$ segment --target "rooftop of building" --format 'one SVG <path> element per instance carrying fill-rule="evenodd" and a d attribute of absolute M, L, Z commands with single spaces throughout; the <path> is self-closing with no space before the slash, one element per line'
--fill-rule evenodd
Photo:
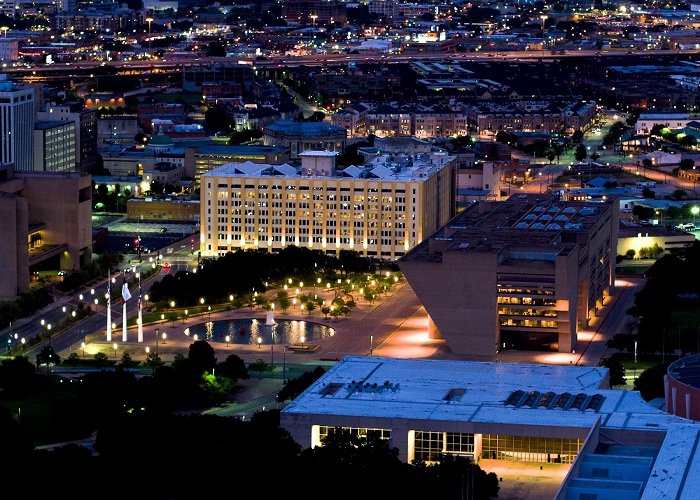
<path fill-rule="evenodd" d="M 335 365 L 281 412 L 292 414 L 306 414 L 469 422 L 477 424 L 505 424 L 581 428 L 590 428 L 600 421 L 603 428 L 630 430 L 634 429 L 663 430 L 688 420 L 668 414 L 645 402 L 637 391 L 607 390 L 607 369 L 599 367 L 525 364 L 347 356 Z"/>
<path fill-rule="evenodd" d="M 696 388 L 700 389 L 700 355 L 695 355 L 682 358 L 672 363 L 667 370 L 670 377 L 680 382 Z"/>
<path fill-rule="evenodd" d="M 647 481 L 641 500 L 680 499 L 687 499 L 700 498 L 700 484 L 696 479 L 700 473 L 700 454 L 698 445 L 700 441 L 700 428 L 697 424 L 685 423 L 670 426 Z"/>
<path fill-rule="evenodd" d="M 244 145 L 209 145 L 205 146 L 201 146 L 196 149 L 196 154 L 205 155 L 249 155 L 272 154 L 280 154 L 288 150 L 288 148 L 280 146 L 245 145 Z"/>
<path fill-rule="evenodd" d="M 41 120 L 35 122 L 35 129 L 40 130 L 45 130 L 53 128 L 64 127 L 73 123 L 71 122 L 48 120 Z"/>
<path fill-rule="evenodd" d="M 345 136 L 347 132 L 345 128 L 321 122 L 298 122 L 290 120 L 279 120 L 264 127 L 265 132 L 270 132 L 281 133 L 291 135 L 314 136 L 333 136 L 341 134 Z"/>
<path fill-rule="evenodd" d="M 557 255 L 567 255 L 577 244 L 577 234 L 587 232 L 616 200 L 610 198 L 597 202 L 562 201 L 557 194 L 517 194 L 502 202 L 482 201 L 473 204 L 458 214 L 445 225 L 402 257 L 402 261 L 440 261 L 445 252 L 477 252 L 500 253 L 502 263 L 511 258 L 527 258 L 534 261 L 553 261 Z M 527 255 L 522 252 L 534 252 Z"/>
<path fill-rule="evenodd" d="M 335 175 L 325 176 L 314 173 L 313 178 L 354 179 L 418 182 L 426 181 L 452 161 L 454 157 L 442 152 L 411 155 L 405 154 L 390 154 L 373 157 L 367 165 L 355 166 L 349 166 L 342 170 L 336 170 Z M 229 176 L 263 177 L 280 176 L 290 177 L 306 175 L 302 155 L 302 168 L 288 164 L 278 165 L 263 163 L 255 163 L 248 161 L 240 163 L 227 163 L 202 175 L 204 177 L 210 176 L 214 177 Z"/>

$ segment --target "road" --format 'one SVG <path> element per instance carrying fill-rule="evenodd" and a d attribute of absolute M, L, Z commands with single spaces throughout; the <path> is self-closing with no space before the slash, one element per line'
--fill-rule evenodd
<path fill-rule="evenodd" d="M 27 339 L 46 331 L 50 323 L 53 330 L 63 320 L 71 307 L 77 309 L 78 304 L 82 301 L 96 312 L 78 323 L 34 346 L 27 346 L 23 353 L 31 359 L 49 342 L 57 353 L 78 348 L 86 336 L 106 329 L 106 304 L 104 296 L 107 289 L 107 279 L 94 283 L 92 287 L 73 294 L 58 295 L 54 302 L 35 315 L 21 320 L 15 325 L 0 332 L 0 343 L 3 347 L 21 345 L 21 338 Z M 142 292 L 145 296 L 153 283 L 165 274 L 173 274 L 181 270 L 193 269 L 197 263 L 197 257 L 191 253 L 188 236 L 183 239 L 176 241 L 161 249 L 162 261 L 171 265 L 163 267 L 158 274 L 142 282 Z M 114 340 L 121 340 L 122 308 L 119 300 L 112 298 L 111 311 L 112 322 L 118 326 L 113 333 Z M 142 271 L 152 264 L 148 261 L 150 257 L 158 258 L 158 252 L 151 255 L 143 255 L 140 263 L 134 254 L 123 267 L 136 266 L 126 274 L 128 278 L 133 277 L 133 269 Z M 127 301 L 127 316 L 136 315 L 138 306 L 137 291 L 132 289 L 132 300 Z M 122 274 L 113 275 L 112 291 L 121 290 Z M 168 248 L 172 248 L 174 253 L 168 254 Z M 96 297 L 99 305 L 93 304 Z M 43 318 L 45 325 L 40 324 Z"/>
<path fill-rule="evenodd" d="M 700 53 L 700 49 L 686 50 L 681 52 L 668 50 L 627 51 L 591 50 L 568 51 L 564 54 L 553 54 L 541 51 L 440 53 L 400 54 L 316 54 L 301 56 L 269 55 L 264 59 L 245 57 L 200 57 L 166 56 L 161 59 L 138 61 L 111 61 L 107 63 L 101 60 L 87 61 L 78 61 L 69 63 L 39 64 L 28 67 L 11 67 L 3 68 L 4 72 L 20 76 L 37 77 L 47 74 L 74 73 L 81 70 L 88 71 L 107 66 L 126 72 L 137 71 L 142 74 L 152 70 L 163 72 L 177 72 L 183 68 L 208 64 L 225 63 L 248 65 L 258 69 L 268 68 L 272 69 L 297 66 L 322 66 L 335 64 L 380 62 L 390 64 L 417 61 L 443 61 L 447 62 L 492 60 L 525 61 L 554 60 L 582 57 L 591 58 L 624 56 L 631 59 L 653 56 L 676 55 L 694 55 Z"/>

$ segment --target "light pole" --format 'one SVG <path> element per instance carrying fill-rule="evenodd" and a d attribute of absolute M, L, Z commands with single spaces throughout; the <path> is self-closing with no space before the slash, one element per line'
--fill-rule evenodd
<path fill-rule="evenodd" d="M 315 22 L 318 17 L 318 15 L 317 14 L 313 14 L 309 16 L 311 18 L 312 22 L 312 28 L 315 29 Z"/>
<path fill-rule="evenodd" d="M 149 54 L 150 56 L 151 48 L 151 23 L 152 23 L 154 19 L 151 17 L 147 17 L 146 20 L 148 24 L 148 44 Z"/>
<path fill-rule="evenodd" d="M 159 339 L 159 329 L 157 328 L 155 329 L 156 345 L 156 356 L 158 356 L 158 349 L 159 343 L 158 345 Z"/>
<path fill-rule="evenodd" d="M 82 355 L 84 358 L 84 350 L 86 345 L 84 341 L 82 342 L 81 343 Z"/>
<path fill-rule="evenodd" d="M 540 18 L 542 22 L 542 46 L 543 54 L 544 56 L 546 52 L 545 43 L 545 22 L 547 18 L 547 16 L 545 15 L 541 15 Z"/>
<path fill-rule="evenodd" d="M 690 211 L 693 216 L 693 222 L 695 225 L 696 221 L 696 217 L 699 212 L 700 214 L 700 207 L 698 206 L 695 206 L 691 207 Z"/>
<path fill-rule="evenodd" d="M 116 342 L 113 345 L 114 353 L 114 357 L 116 358 L 118 346 Z"/>

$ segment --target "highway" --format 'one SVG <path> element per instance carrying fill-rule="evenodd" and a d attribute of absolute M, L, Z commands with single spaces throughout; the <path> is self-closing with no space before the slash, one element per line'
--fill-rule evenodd
<path fill-rule="evenodd" d="M 2 69 L 5 73 L 30 77 L 48 74 L 74 73 L 78 71 L 94 70 L 103 67 L 111 67 L 122 73 L 132 73 L 136 70 L 143 72 L 157 70 L 161 72 L 176 72 L 187 67 L 223 63 L 249 65 L 256 69 L 272 69 L 299 66 L 320 66 L 353 63 L 384 63 L 388 64 L 405 63 L 416 61 L 434 62 L 477 61 L 523 61 L 560 60 L 564 58 L 583 58 L 613 57 L 642 58 L 652 56 L 698 55 L 700 49 L 683 51 L 659 50 L 616 51 L 608 50 L 570 50 L 563 54 L 553 54 L 549 51 L 469 52 L 456 53 L 386 54 L 317 54 L 301 56 L 270 55 L 263 59 L 247 57 L 189 57 L 175 56 L 149 60 L 111 61 L 107 62 L 100 60 L 37 65 L 29 67 L 9 67 Z"/>

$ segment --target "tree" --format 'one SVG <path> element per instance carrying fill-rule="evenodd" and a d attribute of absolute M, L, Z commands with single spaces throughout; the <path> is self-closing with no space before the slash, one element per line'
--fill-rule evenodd
<path fill-rule="evenodd" d="M 10 396 L 21 396 L 34 387 L 37 379 L 36 369 L 35 365 L 31 363 L 27 357 L 23 356 L 17 356 L 11 359 L 5 359 L 0 366 L 0 386 L 4 391 L 3 395 Z"/>
<path fill-rule="evenodd" d="M 235 381 L 242 379 L 249 379 L 250 377 L 244 361 L 238 356 L 234 354 L 230 354 L 223 362 L 216 364 L 216 371 L 217 375 L 223 376 Z"/>
<path fill-rule="evenodd" d="M 575 153 L 575 159 L 580 162 L 584 160 L 587 156 L 587 151 L 585 146 L 581 143 L 579 143 L 576 148 Z"/>
<path fill-rule="evenodd" d="M 581 129 L 577 129 L 573 134 L 572 136 L 572 140 L 577 143 L 580 143 L 583 139 L 584 135 Z"/>
<path fill-rule="evenodd" d="M 121 357 L 120 360 L 119 366 L 120 366 L 125 369 L 128 369 L 137 365 L 138 363 L 133 360 L 131 356 L 128 352 L 124 352 Z"/>
<path fill-rule="evenodd" d="M 660 398 L 664 397 L 665 393 L 664 383 L 663 379 L 668 371 L 669 363 L 664 363 L 655 365 L 643 371 L 640 375 L 634 382 L 634 389 L 640 392 L 640 394 L 645 401 L 649 401 L 656 398 Z"/>
<path fill-rule="evenodd" d="M 632 214 L 641 220 L 647 220 L 653 218 L 655 214 L 655 210 L 653 208 L 640 205 L 635 205 L 632 210 Z"/>
<path fill-rule="evenodd" d="M 617 357 L 610 357 L 602 359 L 602 366 L 603 366 L 609 369 L 610 385 L 611 387 L 616 386 L 626 385 L 625 374 L 625 368 Z"/>
<path fill-rule="evenodd" d="M 286 291 L 279 291 L 275 298 L 275 304 L 285 313 L 291 304 L 291 302 Z"/>
<path fill-rule="evenodd" d="M 680 160 L 679 164 L 679 168 L 682 170 L 688 170 L 692 169 L 695 165 L 695 161 L 689 158 L 685 158 Z"/>
<path fill-rule="evenodd" d="M 555 149 L 551 147 L 550 147 L 544 150 L 544 156 L 545 156 L 551 165 L 552 161 L 556 158 L 557 154 Z"/>
<path fill-rule="evenodd" d="M 94 355 L 95 365 L 99 368 L 103 368 L 107 365 L 109 361 L 108 357 L 105 353 L 101 352 L 99 352 Z"/>
<path fill-rule="evenodd" d="M 641 193 L 644 198 L 650 199 L 654 199 L 656 195 L 655 196 L 655 192 L 647 187 L 645 187 L 644 189 L 643 187 L 642 193 Z"/>
<path fill-rule="evenodd" d="M 211 346 L 206 340 L 199 340 L 190 344 L 187 360 L 192 370 L 196 371 L 198 378 L 204 371 L 211 372 L 217 363 L 214 349 Z"/>
<path fill-rule="evenodd" d="M 50 365 L 55 365 L 60 363 L 60 356 L 56 353 L 51 345 L 46 345 L 48 346 L 43 347 L 40 352 L 36 356 L 36 362 L 37 366 L 45 364 L 47 368 L 47 373 L 50 373 Z"/>
<path fill-rule="evenodd" d="M 207 127 L 214 131 L 229 131 L 231 128 L 231 121 L 222 107 L 218 106 L 210 106 L 205 112 L 205 123 Z"/>
<path fill-rule="evenodd" d="M 226 57 L 226 49 L 225 45 L 220 42 L 210 42 L 207 49 L 207 54 L 206 52 L 207 57 Z"/>
<path fill-rule="evenodd" d="M 625 254 L 625 256 L 626 258 L 631 260 L 634 259 L 636 253 L 635 249 L 628 249 Z"/>
<path fill-rule="evenodd" d="M 152 373 L 155 373 L 156 369 L 161 367 L 164 364 L 160 357 L 154 352 L 149 352 L 146 357 L 145 363 L 144 364 L 152 369 Z"/>

